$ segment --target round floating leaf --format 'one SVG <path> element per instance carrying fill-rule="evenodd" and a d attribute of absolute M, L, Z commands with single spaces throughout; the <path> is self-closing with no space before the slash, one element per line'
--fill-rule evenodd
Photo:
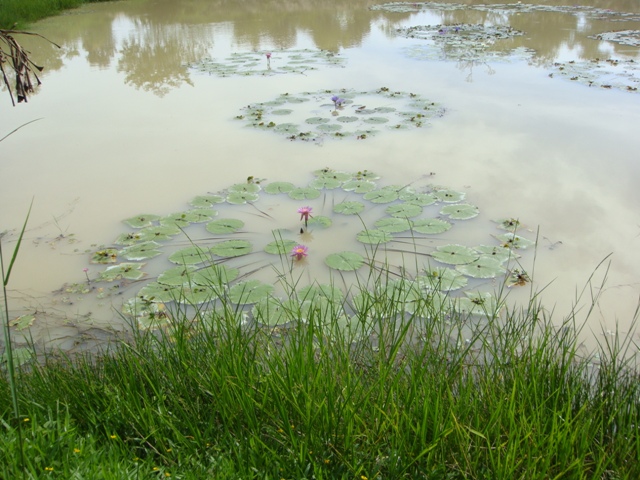
<path fill-rule="evenodd" d="M 290 123 L 282 123 L 274 127 L 274 131 L 276 131 L 280 133 L 297 133 L 300 127 L 296 124 Z"/>
<path fill-rule="evenodd" d="M 343 126 L 336 124 L 322 124 L 317 127 L 319 131 L 326 132 L 337 132 L 341 130 Z"/>
<path fill-rule="evenodd" d="M 480 213 L 477 207 L 473 205 L 469 204 L 458 204 L 456 205 L 450 205 L 443 207 L 440 211 L 441 214 L 446 215 L 453 219 L 464 220 L 476 217 Z"/>
<path fill-rule="evenodd" d="M 322 228 L 327 228 L 331 226 L 332 225 L 332 221 L 329 217 L 318 215 L 310 218 L 308 222 L 308 225 L 321 227 Z"/>
<path fill-rule="evenodd" d="M 388 214 L 394 217 L 403 218 L 408 218 L 417 216 L 422 213 L 422 207 L 418 205 L 405 203 L 400 204 L 392 205 L 386 208 L 385 211 Z"/>
<path fill-rule="evenodd" d="M 329 267 L 337 270 L 348 271 L 353 271 L 359 269 L 365 262 L 364 258 L 358 253 L 347 251 L 331 254 L 325 258 L 325 262 Z"/>
<path fill-rule="evenodd" d="M 310 117 L 312 118 L 308 118 L 304 121 L 308 124 L 323 124 L 329 122 L 329 119 L 322 117 Z"/>
<path fill-rule="evenodd" d="M 19 331 L 29 327 L 34 323 L 36 317 L 32 314 L 25 314 L 27 315 L 22 315 L 9 322 L 9 326 L 15 327 Z"/>
<path fill-rule="evenodd" d="M 232 192 L 226 197 L 226 202 L 233 204 L 241 204 L 250 203 L 258 200 L 260 196 L 256 193 L 252 192 L 245 192 L 238 191 Z"/>
<path fill-rule="evenodd" d="M 312 301 L 318 297 L 323 297 L 334 302 L 340 302 L 343 300 L 344 296 L 340 289 L 331 285 L 323 284 L 317 284 L 304 287 L 298 291 L 298 298 L 302 301 Z"/>
<path fill-rule="evenodd" d="M 458 312 L 464 314 L 483 315 L 492 316 L 498 313 L 500 309 L 498 305 L 498 301 L 495 296 L 488 292 L 474 292 L 470 293 L 467 293 L 468 298 L 460 298 L 455 302 L 455 306 Z"/>
<path fill-rule="evenodd" d="M 284 115 L 288 115 L 292 113 L 294 111 L 290 109 L 277 109 L 271 111 L 271 114 L 276 115 L 280 115 L 280 116 Z"/>
<path fill-rule="evenodd" d="M 363 203 L 355 201 L 346 201 L 335 205 L 333 209 L 334 212 L 346 215 L 352 215 L 360 213 L 364 210 L 365 206 Z"/>
<path fill-rule="evenodd" d="M 186 212 L 180 212 L 178 213 L 171 214 L 160 219 L 160 224 L 165 225 L 171 225 L 175 226 L 179 228 L 185 228 L 191 223 L 192 223 L 188 216 Z"/>
<path fill-rule="evenodd" d="M 189 284 L 196 269 L 196 267 L 189 265 L 182 266 L 177 266 L 169 269 L 160 274 L 157 279 L 157 282 L 166 285 L 177 286 Z"/>
<path fill-rule="evenodd" d="M 535 242 L 520 236 L 513 233 L 506 233 L 495 237 L 502 242 L 505 247 L 517 249 L 524 249 L 533 245 L 535 245 Z"/>
<path fill-rule="evenodd" d="M 257 302 L 252 309 L 252 316 L 257 323 L 270 326 L 282 325 L 291 322 L 292 320 L 289 310 L 284 306 L 280 300 L 272 297 L 270 297 Z"/>
<path fill-rule="evenodd" d="M 518 219 L 510 218 L 502 218 L 504 219 L 493 220 L 498 224 L 497 226 L 498 228 L 512 232 L 514 232 L 521 227 L 521 223 Z"/>
<path fill-rule="evenodd" d="M 361 120 L 357 117 L 353 116 L 341 116 L 337 118 L 338 123 L 339 122 L 346 123 L 350 123 L 355 122 Z"/>
<path fill-rule="evenodd" d="M 502 263 L 510 259 L 514 259 L 520 257 L 511 250 L 512 249 L 501 246 L 489 246 L 481 245 L 474 247 L 474 250 L 481 254 L 482 257 L 486 257 L 495 259 Z"/>
<path fill-rule="evenodd" d="M 124 233 L 118 236 L 114 243 L 118 245 L 132 245 L 139 242 L 143 241 L 147 241 L 148 239 L 144 237 L 143 232 L 144 228 L 140 230 L 135 232 L 129 233 Z M 144 227 L 147 228 L 154 228 L 152 227 Z"/>
<path fill-rule="evenodd" d="M 373 111 L 380 113 L 388 113 L 395 112 L 396 110 L 395 108 L 391 107 L 377 107 L 373 109 L 375 110 Z"/>
<path fill-rule="evenodd" d="M 156 282 L 151 282 L 140 289 L 137 295 L 137 297 L 144 301 L 159 303 L 166 303 L 172 301 L 179 296 L 180 287 L 161 284 Z"/>
<path fill-rule="evenodd" d="M 434 195 L 423 193 L 418 193 L 410 191 L 404 191 L 399 194 L 399 199 L 405 202 L 422 206 L 427 206 L 435 203 L 436 199 Z"/>
<path fill-rule="evenodd" d="M 231 287 L 228 294 L 229 298 L 233 303 L 240 304 L 250 304 L 258 302 L 271 294 L 274 288 L 272 285 L 266 284 L 258 280 L 250 280 L 238 283 Z"/>
<path fill-rule="evenodd" d="M 384 188 L 380 189 L 371 191 L 364 194 L 363 198 L 370 201 L 374 203 L 389 203 L 394 201 L 398 199 L 398 191 L 390 188 Z"/>
<path fill-rule="evenodd" d="M 389 119 L 388 119 L 384 117 L 369 117 L 365 119 L 364 118 L 364 122 L 370 124 L 381 124 L 389 122 Z"/>
<path fill-rule="evenodd" d="M 211 220 L 214 217 L 218 215 L 218 213 L 216 210 L 205 208 L 196 208 L 198 209 L 193 209 L 186 212 L 191 220 L 192 223 L 200 223 Z"/>
<path fill-rule="evenodd" d="M 221 257 L 235 257 L 245 255 L 252 252 L 252 246 L 250 242 L 245 240 L 226 240 L 228 241 L 221 242 L 211 247 L 211 253 Z"/>
<path fill-rule="evenodd" d="M 137 261 L 148 259 L 161 254 L 157 247 L 160 247 L 160 244 L 154 241 L 148 241 L 136 244 L 123 248 L 120 252 L 120 256 L 128 260 Z"/>
<path fill-rule="evenodd" d="M 197 208 L 207 208 L 213 205 L 218 204 L 224 202 L 224 197 L 217 195 L 207 195 L 205 196 L 197 196 L 191 200 L 190 205 Z"/>
<path fill-rule="evenodd" d="M 172 239 L 170 237 L 178 234 L 182 232 L 176 225 L 168 224 L 160 225 L 142 228 L 139 232 L 140 238 L 139 236 L 140 241 L 145 241 L 156 240 L 160 241 Z"/>
<path fill-rule="evenodd" d="M 197 246 L 192 246 L 176 251 L 167 258 L 172 263 L 180 265 L 193 265 L 205 262 L 211 260 L 210 252 Z"/>
<path fill-rule="evenodd" d="M 452 244 L 440 246 L 430 255 L 439 262 L 455 265 L 467 264 L 475 260 L 479 257 L 479 254 L 470 248 L 462 245 Z"/>
<path fill-rule="evenodd" d="M 91 263 L 99 264 L 103 264 L 116 263 L 118 255 L 118 250 L 114 249 L 104 249 L 95 252 L 92 257 Z"/>
<path fill-rule="evenodd" d="M 147 214 L 143 214 L 137 216 L 126 219 L 123 222 L 133 228 L 141 228 L 152 225 L 154 221 L 158 221 L 161 217 L 157 215 Z"/>
<path fill-rule="evenodd" d="M 412 226 L 412 222 L 405 218 L 384 218 L 375 222 L 375 226 L 380 230 L 390 233 L 397 233 L 406 231 L 411 230 Z"/>
<path fill-rule="evenodd" d="M 445 292 L 459 289 L 467 285 L 468 281 L 467 277 L 456 271 L 451 268 L 440 267 L 430 269 L 416 279 L 422 287 L 431 290 L 433 289 Z"/>
<path fill-rule="evenodd" d="M 328 178 L 338 180 L 344 182 L 352 179 L 352 175 L 346 172 L 338 171 L 327 168 L 317 170 L 312 173 L 317 177 Z"/>
<path fill-rule="evenodd" d="M 294 189 L 295 185 L 289 182 L 274 182 L 269 184 L 265 188 L 265 192 L 269 194 L 274 194 L 287 193 Z"/>
<path fill-rule="evenodd" d="M 371 191 L 375 189 L 377 185 L 374 182 L 366 180 L 353 180 L 343 183 L 342 188 L 346 191 L 352 191 L 356 193 L 366 193 Z"/>
<path fill-rule="evenodd" d="M 342 183 L 341 181 L 336 179 L 324 177 L 319 177 L 310 182 L 309 187 L 316 189 L 334 189 L 340 187 Z"/>
<path fill-rule="evenodd" d="M 237 192 L 254 193 L 258 193 L 261 189 L 260 185 L 255 183 L 239 183 L 233 185 L 229 188 L 229 192 Z"/>
<path fill-rule="evenodd" d="M 295 188 L 288 193 L 289 197 L 295 200 L 301 200 L 314 199 L 319 197 L 321 193 L 318 189 L 311 187 L 307 187 L 305 188 Z"/>
<path fill-rule="evenodd" d="M 366 180 L 373 181 L 381 178 L 380 177 L 380 176 L 374 172 L 366 169 L 365 170 L 359 171 L 354 175 L 355 179 L 360 180 Z"/>
<path fill-rule="evenodd" d="M 200 305 L 214 300 L 220 296 L 221 292 L 218 291 L 210 286 L 192 286 L 190 287 L 184 287 L 180 289 L 180 294 L 177 298 L 179 303 L 190 305 Z"/>
<path fill-rule="evenodd" d="M 442 233 L 448 230 L 452 227 L 452 224 L 440 219 L 435 218 L 431 219 L 421 219 L 413 221 L 413 230 L 419 233 L 426 234 L 437 234 Z"/>
<path fill-rule="evenodd" d="M 393 236 L 389 233 L 385 231 L 378 229 L 370 229 L 359 232 L 356 237 L 358 241 L 362 243 L 369 244 L 375 244 L 386 243 L 393 240 Z"/>
<path fill-rule="evenodd" d="M 293 240 L 286 240 L 282 239 L 271 242 L 265 246 L 264 250 L 269 254 L 278 255 L 290 255 L 291 250 L 299 243 Z"/>
<path fill-rule="evenodd" d="M 460 201 L 464 199 L 466 195 L 464 192 L 460 192 L 452 190 L 438 190 L 433 193 L 436 198 L 441 201 L 449 203 L 454 203 Z"/>
<path fill-rule="evenodd" d="M 505 270 L 500 261 L 487 257 L 481 257 L 470 263 L 456 266 L 456 270 L 466 275 L 476 278 L 494 278 L 505 273 Z"/>
<path fill-rule="evenodd" d="M 137 280 L 143 277 L 145 274 L 140 270 L 144 264 L 140 263 L 121 263 L 121 264 L 108 267 L 97 276 L 97 281 L 112 281 L 119 279 Z"/>
<path fill-rule="evenodd" d="M 192 279 L 192 283 L 203 286 L 225 285 L 231 282 L 237 278 L 239 274 L 239 270 L 235 268 L 231 268 L 225 265 L 212 265 L 201 269 L 194 273 Z"/>
<path fill-rule="evenodd" d="M 223 218 L 209 222 L 206 226 L 206 230 L 214 234 L 227 234 L 236 232 L 244 226 L 244 222 L 240 220 L 236 219 Z"/>

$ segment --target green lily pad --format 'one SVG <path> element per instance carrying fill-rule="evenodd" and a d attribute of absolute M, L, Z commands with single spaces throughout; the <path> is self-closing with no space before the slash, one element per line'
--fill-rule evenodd
<path fill-rule="evenodd" d="M 353 116 L 341 116 L 337 118 L 338 123 L 339 122 L 346 123 L 350 123 L 355 122 L 361 120 L 357 117 Z"/>
<path fill-rule="evenodd" d="M 304 301 L 312 301 L 318 297 L 323 297 L 334 302 L 341 302 L 344 298 L 342 291 L 338 288 L 334 286 L 326 284 L 315 284 L 304 287 L 298 291 L 298 298 Z"/>
<path fill-rule="evenodd" d="M 276 131 L 280 133 L 291 133 L 293 134 L 298 132 L 300 127 L 296 124 L 292 123 L 281 123 L 283 124 L 279 124 L 274 127 L 274 131 Z"/>
<path fill-rule="evenodd" d="M 98 264 L 103 264 L 116 263 L 118 255 L 118 250 L 110 248 L 96 251 L 93 255 L 91 259 L 91 263 Z"/>
<path fill-rule="evenodd" d="M 488 292 L 467 292 L 466 294 L 468 298 L 460 298 L 455 300 L 455 307 L 458 312 L 462 314 L 482 315 L 490 317 L 496 315 L 499 311 L 501 306 L 499 306 L 498 301 L 495 296 Z"/>
<path fill-rule="evenodd" d="M 365 259 L 359 254 L 355 252 L 345 251 L 343 252 L 331 254 L 325 258 L 325 262 L 329 267 L 337 270 L 348 271 L 353 271 L 358 269 L 365 264 Z"/>
<path fill-rule="evenodd" d="M 373 124 L 381 124 L 389 122 L 389 119 L 385 117 L 369 117 L 364 119 L 365 124 L 366 123 Z"/>
<path fill-rule="evenodd" d="M 368 180 L 361 179 L 352 180 L 345 182 L 342 186 L 343 190 L 348 191 L 352 191 L 356 193 L 366 193 L 371 191 L 375 189 L 377 185 L 373 182 Z"/>
<path fill-rule="evenodd" d="M 273 326 L 286 324 L 292 321 L 290 311 L 284 306 L 280 300 L 272 297 L 263 299 L 256 303 L 252 309 L 252 315 L 255 321 L 260 324 L 269 326 Z"/>
<path fill-rule="evenodd" d="M 520 236 L 513 233 L 506 233 L 495 237 L 502 242 L 505 247 L 517 249 L 525 249 L 531 246 L 535 245 L 535 242 L 528 239 Z"/>
<path fill-rule="evenodd" d="M 230 301 L 236 304 L 252 304 L 260 301 L 266 298 L 273 292 L 274 288 L 272 285 L 266 284 L 258 280 L 250 280 L 238 283 L 231 287 L 228 295 Z"/>
<path fill-rule="evenodd" d="M 177 298 L 179 303 L 190 305 L 200 305 L 209 302 L 218 298 L 222 292 L 210 286 L 205 286 L 196 285 L 188 287 L 181 287 L 180 294 Z"/>
<path fill-rule="evenodd" d="M 382 189 L 374 190 L 364 194 L 363 198 L 370 201 L 374 203 L 390 203 L 398 199 L 399 194 L 398 191 L 388 188 L 384 188 Z"/>
<path fill-rule="evenodd" d="M 419 205 L 424 207 L 432 204 L 436 202 L 435 196 L 427 193 L 419 193 L 411 191 L 404 191 L 399 194 L 399 199 L 407 203 Z"/>
<path fill-rule="evenodd" d="M 357 240 L 362 243 L 369 244 L 377 244 L 390 242 L 394 238 L 391 234 L 383 230 L 377 229 L 368 229 L 360 232 L 356 235 Z"/>
<path fill-rule="evenodd" d="M 239 275 L 239 269 L 229 267 L 225 265 L 217 265 L 215 264 L 198 270 L 197 272 L 193 274 L 192 283 L 203 286 L 225 285 L 236 279 Z"/>
<path fill-rule="evenodd" d="M 308 124 L 323 124 L 329 122 L 329 119 L 324 117 L 310 117 L 304 121 Z"/>
<path fill-rule="evenodd" d="M 34 359 L 35 355 L 33 349 L 29 347 L 19 347 L 11 350 L 12 354 L 12 358 L 14 366 L 20 366 L 30 362 Z M 2 362 L 6 362 L 8 350 L 5 350 L 2 356 Z"/>
<path fill-rule="evenodd" d="M 316 216 L 311 217 L 308 222 L 308 225 L 313 226 L 317 226 L 323 228 L 327 228 L 331 226 L 332 225 L 332 221 L 329 217 L 320 215 L 316 215 Z"/>
<path fill-rule="evenodd" d="M 218 256 L 227 258 L 240 256 L 248 254 L 252 252 L 252 246 L 250 242 L 245 240 L 226 240 L 228 241 L 221 242 L 212 246 L 210 252 Z"/>
<path fill-rule="evenodd" d="M 504 274 L 506 271 L 499 260 L 487 257 L 480 257 L 472 262 L 462 265 L 457 265 L 456 270 L 468 276 L 475 278 L 495 278 L 496 276 Z"/>
<path fill-rule="evenodd" d="M 206 221 L 213 220 L 211 219 L 219 214 L 216 210 L 205 208 L 198 208 L 196 209 L 191 209 L 186 212 L 191 220 L 192 223 L 201 223 Z"/>
<path fill-rule="evenodd" d="M 462 245 L 454 244 L 450 244 L 448 245 L 440 246 L 430 255 L 436 260 L 443 263 L 455 265 L 467 264 L 475 260 L 479 257 L 479 254 L 470 248 Z"/>
<path fill-rule="evenodd" d="M 432 193 L 439 200 L 443 202 L 452 203 L 458 202 L 464 199 L 466 195 L 464 192 L 462 192 L 451 190 L 439 190 Z"/>
<path fill-rule="evenodd" d="M 149 240 L 141 233 L 144 229 L 144 228 L 135 232 L 125 233 L 118 236 L 114 243 L 117 245 L 132 245 L 139 242 Z M 152 227 L 144 227 L 147 228 L 154 228 Z"/>
<path fill-rule="evenodd" d="M 255 183 L 250 183 L 241 183 L 235 184 L 229 187 L 229 192 L 254 193 L 258 193 L 261 189 L 260 185 Z"/>
<path fill-rule="evenodd" d="M 141 263 L 122 263 L 120 264 L 107 267 L 104 271 L 99 274 L 96 280 L 99 281 L 105 281 L 110 282 L 118 279 L 137 280 L 143 277 L 146 274 L 140 270 L 145 265 Z"/>
<path fill-rule="evenodd" d="M 271 242 L 266 245 L 264 249 L 267 253 L 275 255 L 288 255 L 295 246 L 299 243 L 293 240 L 287 240 L 281 239 Z"/>
<path fill-rule="evenodd" d="M 334 132 L 338 132 L 342 130 L 342 126 L 337 124 L 322 124 L 317 127 L 318 130 L 324 132 L 330 132 L 328 133 Z"/>
<path fill-rule="evenodd" d="M 177 286 L 166 285 L 155 282 L 151 282 L 140 289 L 137 295 L 138 298 L 145 302 L 164 303 L 172 302 L 179 297 L 181 287 Z"/>
<path fill-rule="evenodd" d="M 443 220 L 435 218 L 429 219 L 421 219 L 413 221 L 413 230 L 419 233 L 426 234 L 437 234 L 442 233 L 448 230 L 452 227 L 452 224 Z"/>
<path fill-rule="evenodd" d="M 321 189 L 334 189 L 339 187 L 343 184 L 341 181 L 336 179 L 324 177 L 319 177 L 310 182 L 309 187 L 320 190 Z"/>
<path fill-rule="evenodd" d="M 295 188 L 288 193 L 289 197 L 295 200 L 301 200 L 314 199 L 319 197 L 321 193 L 318 189 L 312 187 L 308 187 L 304 188 L 300 187 L 299 188 Z"/>
<path fill-rule="evenodd" d="M 206 230 L 214 234 L 227 234 L 236 232 L 244 227 L 244 222 L 240 220 L 236 219 L 224 218 L 219 219 L 211 221 L 206 226 Z"/>
<path fill-rule="evenodd" d="M 248 192 L 236 191 L 230 193 L 226 198 L 226 202 L 233 204 L 243 204 L 255 202 L 259 199 L 259 194 L 252 192 Z"/>
<path fill-rule="evenodd" d="M 181 266 L 177 266 L 169 269 L 160 274 L 157 279 L 158 283 L 166 285 L 175 286 L 186 285 L 190 283 L 194 273 L 196 271 L 196 267 L 192 265 L 185 265 Z"/>
<path fill-rule="evenodd" d="M 170 240 L 172 236 L 179 234 L 182 231 L 176 225 L 167 224 L 163 225 L 159 225 L 141 228 L 138 232 L 140 241 L 159 241 Z"/>
<path fill-rule="evenodd" d="M 352 179 L 352 175 L 346 172 L 338 171 L 328 168 L 317 170 L 312 173 L 319 178 L 329 178 L 341 181 L 341 182 L 345 182 Z"/>
<path fill-rule="evenodd" d="M 364 210 L 365 206 L 363 203 L 355 201 L 347 201 L 336 204 L 333 209 L 334 212 L 346 215 L 353 215 L 361 213 Z"/>
<path fill-rule="evenodd" d="M 503 219 L 494 220 L 497 224 L 497 228 L 498 228 L 512 232 L 514 232 L 522 226 L 519 220 L 514 218 L 501 218 Z"/>
<path fill-rule="evenodd" d="M 205 195 L 203 196 L 197 196 L 191 200 L 190 205 L 197 208 L 208 208 L 213 205 L 218 204 L 224 202 L 225 198 L 220 195 Z"/>
<path fill-rule="evenodd" d="M 180 265 L 193 265 L 206 262 L 211 260 L 211 256 L 209 250 L 196 246 L 192 246 L 176 251 L 167 258 L 172 263 Z"/>
<path fill-rule="evenodd" d="M 271 114 L 280 116 L 292 114 L 291 113 L 294 111 L 290 109 L 276 109 L 271 111 Z"/>
<path fill-rule="evenodd" d="M 501 246 L 491 246 L 482 245 L 474 247 L 474 250 L 481 254 L 482 257 L 492 258 L 499 261 L 501 264 L 508 260 L 518 258 L 519 256 L 513 252 L 510 248 L 506 248 Z"/>
<path fill-rule="evenodd" d="M 154 241 L 146 241 L 121 249 L 119 255 L 127 260 L 138 261 L 152 258 L 163 253 L 156 248 L 161 246 L 160 244 Z"/>
<path fill-rule="evenodd" d="M 207 214 L 203 215 L 202 210 L 189 210 L 189 211 L 174 213 L 161 218 L 160 223 L 164 225 L 172 224 L 181 228 L 185 228 L 192 223 L 199 223 L 211 219 L 212 216 L 218 213 L 213 210 L 207 210 Z"/>
<path fill-rule="evenodd" d="M 123 222 L 133 228 L 141 228 L 153 225 L 153 223 L 161 218 L 160 216 L 151 214 L 143 214 L 123 220 Z"/>
<path fill-rule="evenodd" d="M 444 207 L 440 210 L 440 214 L 447 215 L 452 219 L 463 220 L 469 219 L 478 216 L 479 212 L 478 208 L 476 206 L 469 204 L 458 204 L 454 205 L 449 205 Z"/>
<path fill-rule="evenodd" d="M 289 182 L 274 182 L 269 184 L 265 187 L 264 191 L 269 194 L 275 194 L 288 193 L 295 188 L 295 185 Z"/>
<path fill-rule="evenodd" d="M 393 217 L 404 218 L 408 218 L 417 216 L 422 213 L 422 207 L 418 205 L 407 203 L 403 203 L 399 204 L 391 205 L 385 209 L 385 212 Z"/>
<path fill-rule="evenodd" d="M 375 222 L 374 226 L 375 225 L 379 230 L 390 233 L 396 233 L 408 231 L 412 229 L 412 221 L 405 218 L 384 218 Z"/>
<path fill-rule="evenodd" d="M 32 314 L 26 314 L 20 316 L 9 322 L 9 326 L 16 327 L 17 331 L 23 330 L 31 326 L 34 322 L 36 317 Z"/>
<path fill-rule="evenodd" d="M 437 290 L 443 292 L 457 290 L 466 286 L 469 280 L 462 274 L 451 268 L 439 267 L 441 268 L 432 268 L 426 271 L 416 279 L 422 287 L 428 290 Z"/>

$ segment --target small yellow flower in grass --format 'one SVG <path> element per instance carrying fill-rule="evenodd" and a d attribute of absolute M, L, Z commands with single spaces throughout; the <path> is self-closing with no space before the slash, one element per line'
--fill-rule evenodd
<path fill-rule="evenodd" d="M 173 449 L 170 448 L 166 449 L 166 452 L 171 452 L 172 450 Z"/>
<path fill-rule="evenodd" d="M 24 417 L 23 422 L 28 422 L 31 420 L 29 418 L 25 418 Z"/>
<path fill-rule="evenodd" d="M 159 467 L 155 466 L 151 469 L 154 471 L 158 471 L 159 469 Z"/>
<path fill-rule="evenodd" d="M 325 464 L 329 464 L 330 462 L 330 460 L 329 459 L 325 459 L 324 462 Z"/>
<path fill-rule="evenodd" d="M 52 472 L 54 470 L 53 467 L 45 467 L 45 471 Z"/>
<path fill-rule="evenodd" d="M 139 461 L 139 457 L 134 457 L 133 460 L 135 462 Z"/>
<path fill-rule="evenodd" d="M 111 435 L 110 436 L 111 439 L 115 439 L 118 437 L 114 434 L 113 434 Z"/>
<path fill-rule="evenodd" d="M 280 428 L 276 431 L 279 433 L 284 433 L 284 430 L 281 428 Z"/>
<path fill-rule="evenodd" d="M 81 450 L 77 448 L 74 448 L 74 453 L 76 453 L 76 454 L 81 452 Z"/>
<path fill-rule="evenodd" d="M 362 475 L 360 476 L 361 480 L 368 480 L 368 478 L 366 476 Z"/>
<path fill-rule="evenodd" d="M 166 472 L 165 472 L 164 476 L 166 477 L 170 477 L 172 475 L 170 473 Z"/>

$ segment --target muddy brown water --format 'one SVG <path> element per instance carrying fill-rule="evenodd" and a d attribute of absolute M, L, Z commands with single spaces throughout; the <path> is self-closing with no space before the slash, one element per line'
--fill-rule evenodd
<path fill-rule="evenodd" d="M 26 236 L 9 285 L 10 317 L 36 312 L 30 335 L 36 340 L 69 350 L 96 343 L 97 331 L 128 328 L 117 313 L 122 295 L 95 301 L 83 295 L 54 293 L 66 283 L 83 283 L 86 266 L 92 276 L 101 269 L 88 263 L 90 251 L 111 243 L 125 228 L 120 221 L 140 213 L 166 214 L 186 209 L 191 197 L 220 190 L 251 176 L 306 185 L 313 170 L 325 167 L 349 171 L 368 169 L 381 174 L 381 184 L 435 183 L 466 192 L 468 201 L 480 207 L 481 215 L 458 229 L 454 240 L 479 242 L 496 232 L 492 219 L 517 216 L 528 228 L 527 236 L 540 239 L 537 251 L 523 256 L 523 265 L 534 274 L 534 288 L 558 324 L 574 309 L 580 321 L 586 318 L 592 296 L 600 296 L 583 333 L 587 342 L 631 328 L 640 293 L 640 188 L 640 93 L 587 86 L 552 73 L 552 63 L 612 58 L 640 61 L 640 48 L 588 38 L 606 31 L 640 28 L 640 22 L 553 12 L 509 14 L 472 10 L 396 13 L 370 10 L 371 1 L 287 1 L 133 0 L 93 4 L 37 23 L 30 29 L 61 45 L 61 50 L 36 37 L 19 38 L 37 64 L 44 66 L 43 84 L 27 103 L 12 108 L 5 91 L 1 96 L 0 137 L 35 119 L 0 143 L 0 231 L 10 230 L 2 245 L 7 259 L 32 199 L 33 207 Z M 320 146 L 249 128 L 234 120 L 244 105 L 270 100 L 282 93 L 341 89 L 373 90 L 382 87 L 418 93 L 445 105 L 446 114 L 427 128 L 386 133 L 363 140 L 326 141 Z M 526 34 L 497 44 L 494 49 L 526 47 L 536 51 L 528 60 L 469 62 L 415 59 L 405 54 L 406 49 L 421 42 L 394 35 L 395 29 L 413 25 L 456 23 L 510 25 Z M 185 66 L 208 56 L 221 59 L 233 53 L 301 48 L 329 50 L 345 58 L 344 68 L 325 67 L 299 74 L 224 78 L 195 72 Z M 637 1 L 589 1 L 580 4 L 640 14 Z M 527 301 L 530 287 L 509 293 L 515 303 Z M 575 307 L 576 299 L 593 274 L 591 286 Z M 351 242 L 353 232 L 345 228 L 344 242 Z M 19 342 L 27 331 L 15 332 Z M 574 5 L 551 1 L 547 5 Z"/>

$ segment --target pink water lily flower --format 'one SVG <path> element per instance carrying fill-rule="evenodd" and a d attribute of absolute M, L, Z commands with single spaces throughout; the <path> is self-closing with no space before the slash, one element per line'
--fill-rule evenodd
<path fill-rule="evenodd" d="M 297 245 L 292 249 L 291 256 L 295 258 L 295 260 L 299 261 L 303 259 L 308 256 L 307 255 L 308 247 L 307 247 L 303 245 Z"/>
<path fill-rule="evenodd" d="M 266 55 L 266 57 L 269 61 L 272 55 L 271 52 L 267 52 Z"/>
<path fill-rule="evenodd" d="M 309 218 L 309 217 L 313 216 L 311 215 L 312 207 L 308 206 L 298 208 L 297 212 L 300 213 L 300 220 L 304 220 L 305 224 L 305 226 L 307 226 Z"/>

